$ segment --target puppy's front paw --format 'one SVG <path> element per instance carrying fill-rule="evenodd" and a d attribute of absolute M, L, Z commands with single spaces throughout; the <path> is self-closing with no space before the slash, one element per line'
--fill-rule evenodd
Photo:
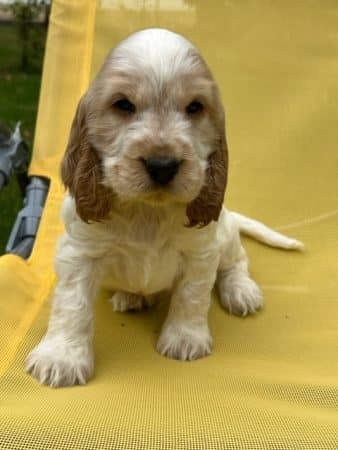
<path fill-rule="evenodd" d="M 159 353 L 170 358 L 180 360 L 194 360 L 208 355 L 211 353 L 212 345 L 212 338 L 207 326 L 191 327 L 191 325 L 174 323 L 170 324 L 165 324 L 163 328 L 157 344 L 157 349 Z"/>
<path fill-rule="evenodd" d="M 254 281 L 249 276 L 241 274 L 232 274 L 218 281 L 218 288 L 221 304 L 230 314 L 244 316 L 255 313 L 263 304 L 263 297 L 260 289 Z"/>
<path fill-rule="evenodd" d="M 76 345 L 68 343 L 64 340 L 59 338 L 48 338 L 41 341 L 39 345 L 28 355 L 25 365 L 27 371 L 42 384 L 48 385 L 52 387 L 71 386 L 77 384 L 85 384 L 92 375 L 93 371 L 93 358 L 90 346 L 87 344 Z"/>
<path fill-rule="evenodd" d="M 146 305 L 145 299 L 141 296 L 136 294 L 120 291 L 116 291 L 110 300 L 111 303 L 115 312 L 125 312 L 131 310 L 138 311 L 143 309 Z"/>

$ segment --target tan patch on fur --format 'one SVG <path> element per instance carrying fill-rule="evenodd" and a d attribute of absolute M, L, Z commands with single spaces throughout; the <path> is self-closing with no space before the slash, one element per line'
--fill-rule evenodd
<path fill-rule="evenodd" d="M 73 121 L 68 144 L 61 166 L 61 174 L 64 185 L 69 189 L 70 193 L 75 199 L 77 212 L 81 219 L 86 222 L 93 221 L 100 221 L 108 217 L 111 207 L 112 191 L 105 187 L 102 183 L 103 178 L 101 166 L 101 162 L 97 153 L 88 140 L 86 121 L 86 111 L 85 100 L 83 97 L 79 104 Z"/>
<path fill-rule="evenodd" d="M 192 201 L 187 207 L 186 211 L 189 221 L 188 227 L 195 227 L 193 226 L 203 227 L 207 225 L 212 221 L 217 221 L 221 211 L 224 199 L 224 195 L 227 182 L 228 162 L 228 153 L 225 135 L 225 131 L 223 130 L 220 137 L 215 151 L 209 156 L 208 161 L 209 165 L 206 171 L 206 176 L 205 183 L 197 198 Z"/>

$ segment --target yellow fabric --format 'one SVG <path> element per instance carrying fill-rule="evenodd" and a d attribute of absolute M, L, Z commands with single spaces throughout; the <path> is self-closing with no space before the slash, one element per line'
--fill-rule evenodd
<path fill-rule="evenodd" d="M 4 449 L 265 449 L 338 449 L 337 381 L 338 265 L 338 135 L 338 3 L 333 1 L 250 1 L 240 2 L 164 0 L 144 2 L 133 0 L 70 1 L 54 0 L 48 41 L 31 173 L 51 177 L 51 188 L 33 254 L 27 263 L 12 255 L 0 258 L 0 447 Z M 254 278 L 262 285 L 266 302 L 263 310 L 255 316 L 243 319 L 230 316 L 221 310 L 216 298 L 211 310 L 210 323 L 214 339 L 214 355 L 195 362 L 183 363 L 163 358 L 157 354 L 154 347 L 165 312 L 162 308 L 138 314 L 114 314 L 108 302 L 109 292 L 102 292 L 97 302 L 95 343 L 96 357 L 95 377 L 87 386 L 55 390 L 40 386 L 23 371 L 24 358 L 41 337 L 46 328 L 54 279 L 52 263 L 56 240 L 62 229 L 58 216 L 63 191 L 58 180 L 58 165 L 67 140 L 72 116 L 79 97 L 97 70 L 109 48 L 133 30 L 150 26 L 168 27 L 184 34 L 199 46 L 219 82 L 227 112 L 227 131 L 230 150 L 230 179 L 226 199 L 228 207 L 259 219 L 304 241 L 307 249 L 303 255 L 271 249 L 245 239 Z"/>

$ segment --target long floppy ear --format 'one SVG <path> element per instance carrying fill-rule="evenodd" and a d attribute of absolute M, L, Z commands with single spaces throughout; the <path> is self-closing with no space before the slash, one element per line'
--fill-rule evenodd
<path fill-rule="evenodd" d="M 192 202 L 188 204 L 186 212 L 189 222 L 188 227 L 203 227 L 207 225 L 212 221 L 217 221 L 219 217 L 222 208 L 227 181 L 228 165 L 228 153 L 224 125 L 222 124 L 222 128 L 218 137 L 214 150 L 208 158 L 208 166 L 206 170 L 206 174 L 205 183 L 198 196 Z"/>
<path fill-rule="evenodd" d="M 76 210 L 81 219 L 86 222 L 93 221 L 100 221 L 108 216 L 111 207 L 111 203 L 112 192 L 102 184 L 102 171 L 100 159 L 96 151 L 89 142 L 87 130 L 87 110 L 86 99 L 84 96 L 80 101 L 71 128 L 69 140 L 61 165 L 61 175 L 63 183 L 69 190 L 70 194 L 74 197 L 76 204 Z"/>

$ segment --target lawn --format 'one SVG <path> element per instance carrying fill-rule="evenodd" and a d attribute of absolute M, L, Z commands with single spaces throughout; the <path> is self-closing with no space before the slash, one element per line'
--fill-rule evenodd
<path fill-rule="evenodd" d="M 31 149 L 33 140 L 36 118 L 41 78 L 41 74 L 38 67 L 42 65 L 43 51 L 39 56 L 40 60 L 34 69 L 31 73 L 25 73 L 20 70 L 21 45 L 15 24 L 0 23 L 0 120 L 13 128 L 18 120 L 22 122 L 21 128 L 22 134 Z M 12 178 L 10 184 L 0 192 L 0 254 L 3 253 L 9 234 L 17 213 L 22 208 L 22 199 L 16 179 Z M 44 42 L 46 33 L 44 26 L 39 26 L 37 32 L 41 34 L 41 38 Z"/>

